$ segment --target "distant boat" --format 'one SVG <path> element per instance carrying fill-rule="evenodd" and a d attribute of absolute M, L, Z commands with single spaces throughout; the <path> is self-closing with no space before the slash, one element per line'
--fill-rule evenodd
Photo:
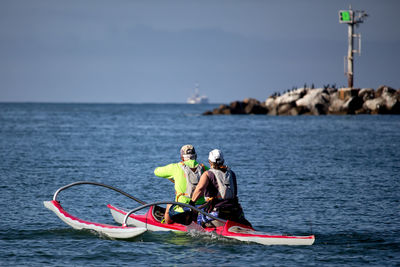
<path fill-rule="evenodd" d="M 196 86 L 194 95 L 193 95 L 187 99 L 187 103 L 190 104 L 207 104 L 208 102 L 208 97 L 204 95 L 202 96 L 200 96 L 198 90 L 198 86 Z"/>

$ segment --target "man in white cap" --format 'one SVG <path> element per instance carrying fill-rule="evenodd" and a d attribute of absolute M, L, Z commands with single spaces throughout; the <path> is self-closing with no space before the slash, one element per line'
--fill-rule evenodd
<path fill-rule="evenodd" d="M 181 162 L 177 163 L 173 163 L 162 167 L 157 167 L 154 171 L 155 175 L 161 177 L 166 178 L 173 182 L 174 181 L 176 194 L 175 201 L 187 204 L 195 205 L 200 205 L 205 203 L 204 197 L 199 197 L 195 202 L 191 202 L 191 198 L 195 188 L 200 180 L 200 177 L 208 168 L 196 161 L 197 157 L 195 149 L 191 144 L 182 146 L 180 152 Z M 190 224 L 192 220 L 192 213 L 190 209 L 185 208 L 175 205 L 168 205 L 165 214 L 165 223 L 169 224 L 175 222 L 183 224 Z"/>
<path fill-rule="evenodd" d="M 220 218 L 237 222 L 248 226 L 252 225 L 245 219 L 243 211 L 237 196 L 237 187 L 236 176 L 234 172 L 224 165 L 224 160 L 222 152 L 218 149 L 214 149 L 209 154 L 209 161 L 211 168 L 207 171 L 203 173 L 197 186 L 192 196 L 192 201 L 195 202 L 204 195 L 208 204 L 207 211 Z M 212 221 L 206 217 L 200 215 L 198 222 L 205 226 L 216 226 L 217 221 Z"/>

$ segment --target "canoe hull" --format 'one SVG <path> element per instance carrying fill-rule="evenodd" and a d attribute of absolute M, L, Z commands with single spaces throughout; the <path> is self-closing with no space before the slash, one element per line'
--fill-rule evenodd
<path fill-rule="evenodd" d="M 265 245 L 312 245 L 315 240 L 315 235 L 305 236 L 292 236 L 274 235 L 256 231 L 253 228 L 229 221 L 223 226 L 215 228 L 203 228 L 194 223 L 188 226 L 174 223 L 175 224 L 167 224 L 161 223 L 153 216 L 154 212 L 153 206 L 149 210 L 146 214 L 141 215 L 135 214 L 131 214 L 127 220 L 127 226 L 132 225 L 138 227 L 144 227 L 151 231 L 168 231 L 187 232 L 193 229 L 200 230 L 198 231 L 214 232 L 225 237 L 247 242 L 253 242 Z M 115 207 L 109 204 L 108 207 L 115 221 L 120 224 L 124 224 L 124 219 L 127 211 L 123 209 Z"/>

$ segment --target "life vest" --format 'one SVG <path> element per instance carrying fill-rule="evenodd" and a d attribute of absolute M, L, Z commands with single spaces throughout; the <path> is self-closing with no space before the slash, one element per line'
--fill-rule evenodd
<path fill-rule="evenodd" d="M 203 164 L 198 164 L 194 172 L 192 169 L 182 162 L 180 162 L 180 166 L 182 169 L 184 173 L 184 177 L 186 178 L 186 189 L 185 193 L 180 193 L 176 192 L 176 200 L 178 201 L 179 197 L 183 195 L 189 198 L 191 198 L 194 191 L 199 181 L 202 174 L 205 170 Z"/>
<path fill-rule="evenodd" d="M 251 227 L 251 224 L 245 219 L 243 211 L 238 199 L 237 194 L 236 177 L 234 173 L 228 168 L 227 168 L 225 172 L 217 169 L 210 169 L 209 171 L 213 173 L 215 178 L 212 182 L 212 189 L 210 188 L 206 189 L 205 195 L 209 195 L 206 198 L 207 203 L 206 210 L 209 213 L 213 212 L 217 212 L 217 217 L 227 220 L 234 221 Z M 211 220 L 212 226 L 214 224 Z"/>
<path fill-rule="evenodd" d="M 236 197 L 236 194 L 237 190 L 236 190 L 232 171 L 228 168 L 225 173 L 223 171 L 216 169 L 210 169 L 209 171 L 213 173 L 216 179 L 218 186 L 217 190 L 218 190 L 217 196 L 214 196 L 219 200 L 223 200 L 232 199 Z"/>

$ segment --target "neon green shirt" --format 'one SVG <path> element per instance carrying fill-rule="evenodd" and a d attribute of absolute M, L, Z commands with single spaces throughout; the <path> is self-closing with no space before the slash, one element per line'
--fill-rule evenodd
<path fill-rule="evenodd" d="M 186 179 L 184 175 L 184 172 L 181 167 L 179 163 L 173 163 L 162 167 L 158 167 L 154 170 L 154 174 L 159 177 L 170 179 L 173 179 L 175 183 L 175 188 L 176 194 L 185 193 L 187 184 Z M 191 168 L 196 168 L 199 164 L 196 160 L 188 160 L 183 163 Z M 183 203 L 187 203 L 186 204 L 190 202 L 190 198 L 182 195 L 175 201 Z M 198 205 L 205 203 L 204 197 L 203 196 L 197 200 L 196 203 Z M 206 171 L 210 168 L 204 166 Z"/>

